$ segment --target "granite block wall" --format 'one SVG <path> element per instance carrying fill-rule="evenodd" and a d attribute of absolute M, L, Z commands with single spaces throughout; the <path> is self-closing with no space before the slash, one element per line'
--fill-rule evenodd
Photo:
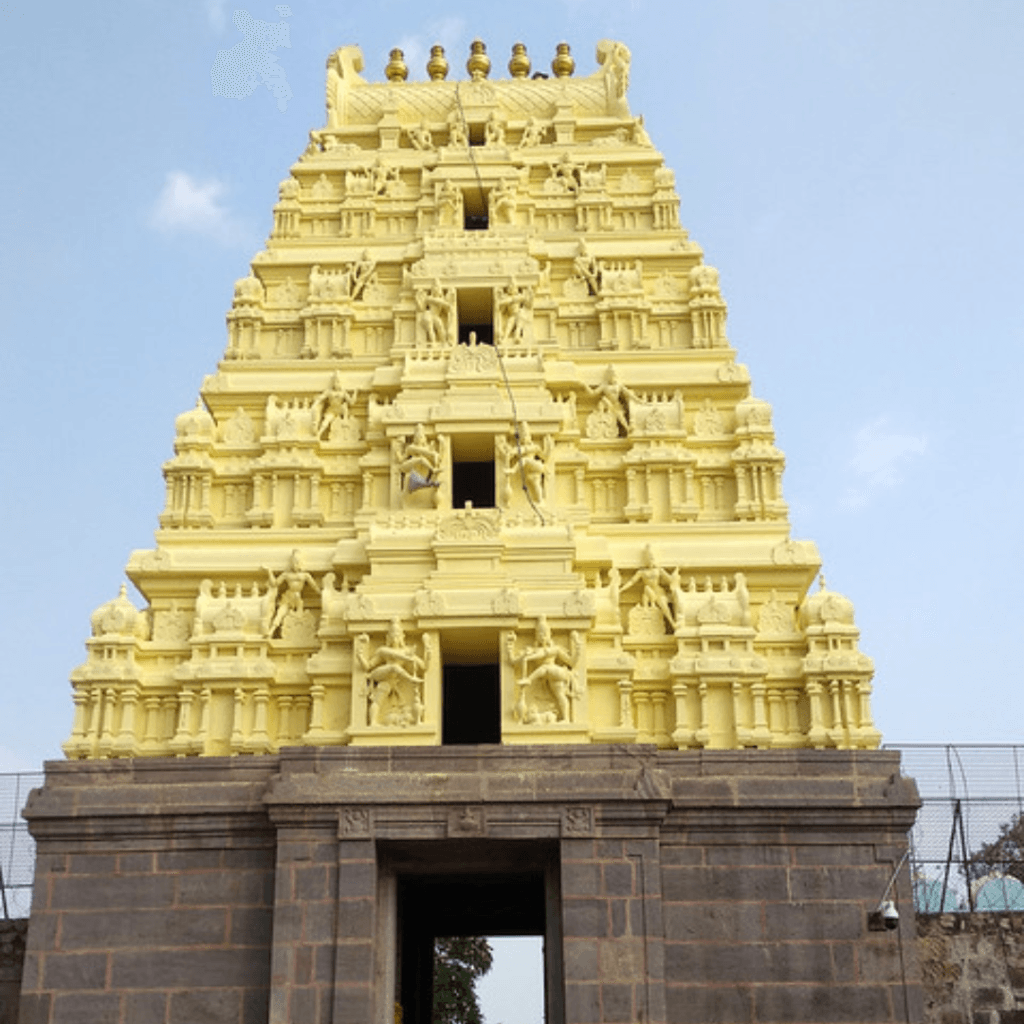
<path fill-rule="evenodd" d="M 403 871 L 457 873 L 509 862 L 509 850 L 543 850 L 547 917 L 549 1024 L 846 1022 L 872 1024 L 923 1020 L 923 1002 L 905 869 L 895 884 L 903 921 L 897 933 L 871 932 L 866 924 L 902 855 L 916 806 L 915 787 L 900 776 L 897 755 L 881 752 L 701 752 L 592 747 L 298 748 L 273 757 L 57 763 L 48 767 L 47 784 L 30 799 L 27 815 L 39 849 L 33 912 L 26 938 L 21 1024 L 391 1024 L 396 996 L 397 896 Z M 472 852 L 472 869 L 463 866 L 462 851 Z"/>

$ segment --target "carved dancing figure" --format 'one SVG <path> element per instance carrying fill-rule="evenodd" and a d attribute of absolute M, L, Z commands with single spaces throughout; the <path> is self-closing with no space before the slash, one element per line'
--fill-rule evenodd
<path fill-rule="evenodd" d="M 572 654 L 554 642 L 545 615 L 537 618 L 535 645 L 516 655 L 517 636 L 514 632 L 507 638 L 507 649 L 509 660 L 520 667 L 521 677 L 516 681 L 517 695 L 514 714 L 522 724 L 531 724 L 544 720 L 536 706 L 527 703 L 527 693 L 536 684 L 544 684 L 557 707 L 556 721 L 568 722 L 572 720 L 570 701 L 578 696 L 574 668 L 579 653 L 580 639 L 577 633 L 572 634 Z M 531 670 L 530 665 L 535 662 L 536 666 Z"/>
<path fill-rule="evenodd" d="M 589 395 L 598 397 L 598 409 L 614 415 L 615 419 L 627 434 L 629 430 L 628 401 L 639 401 L 638 396 L 630 388 L 619 381 L 616 369 L 613 365 L 609 364 L 606 369 L 603 381 L 594 387 L 584 384 Z"/>
<path fill-rule="evenodd" d="M 336 371 L 332 377 L 330 384 L 315 400 L 312 407 L 315 435 L 321 439 L 328 435 L 335 421 L 346 421 L 350 418 L 351 408 L 357 397 L 356 392 L 346 390 L 342 383 L 343 379 L 340 371 Z"/>
<path fill-rule="evenodd" d="M 302 615 L 304 608 L 302 594 L 306 585 L 310 586 L 319 594 L 322 588 L 309 573 L 303 570 L 299 549 L 294 549 L 291 555 L 288 569 L 278 575 L 267 567 L 271 594 L 277 596 L 277 607 L 267 634 L 272 637 L 277 631 L 288 614 Z M 286 589 L 278 595 L 282 583 Z"/>
<path fill-rule="evenodd" d="M 419 487 L 426 485 L 436 488 L 440 486 L 438 478 L 441 472 L 441 462 L 440 445 L 438 441 L 431 442 L 428 438 L 423 423 L 418 423 L 415 428 L 412 440 L 407 442 L 398 441 L 398 467 L 403 476 L 403 489 L 409 493 L 416 489 L 413 485 L 412 474 L 416 473 L 420 477 Z"/>
<path fill-rule="evenodd" d="M 644 547 L 643 564 L 621 589 L 624 593 L 638 582 L 642 584 L 641 606 L 656 607 L 674 631 L 676 621 L 669 604 L 668 598 L 662 584 L 672 588 L 672 578 L 668 572 L 656 565 L 651 545 Z"/>
<path fill-rule="evenodd" d="M 572 160 L 568 153 L 564 153 L 557 162 L 549 162 L 550 174 L 548 181 L 552 183 L 552 187 L 555 191 L 577 193 L 579 189 L 579 174 L 580 168 Z"/>
<path fill-rule="evenodd" d="M 366 675 L 369 704 L 369 725 L 379 725 L 384 703 L 391 697 L 403 707 L 389 724 L 419 724 L 423 717 L 422 687 L 428 660 L 420 657 L 406 641 L 400 621 L 394 617 L 390 622 L 386 641 L 369 658 L 366 653 L 370 638 L 364 633 L 357 638 L 357 655 Z M 402 683 L 411 688 L 411 698 L 408 702 L 403 699 L 401 687 Z M 429 649 L 425 647 L 424 653 L 429 657 Z"/>

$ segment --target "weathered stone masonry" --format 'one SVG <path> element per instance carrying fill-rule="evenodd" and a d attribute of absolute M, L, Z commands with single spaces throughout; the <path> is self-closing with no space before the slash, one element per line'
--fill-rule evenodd
<path fill-rule="evenodd" d="M 903 941 L 912 1020 L 922 1014 L 910 908 L 904 905 L 900 935 L 868 932 L 866 922 L 903 850 L 916 805 L 916 790 L 898 774 L 898 755 L 875 752 L 705 752 L 592 746 L 533 748 L 528 756 L 502 748 L 292 749 L 276 757 L 55 764 L 27 810 L 39 847 L 34 916 L 25 970 L 22 1024 L 67 1024 L 72 1021 L 246 1022 L 360 1024 L 391 1019 L 395 934 L 388 934 L 389 898 L 380 852 L 412 840 L 420 852 L 523 841 L 554 843 L 558 856 L 558 925 L 566 1023 L 637 1021 L 905 1021 L 904 984 L 895 947 Z"/>

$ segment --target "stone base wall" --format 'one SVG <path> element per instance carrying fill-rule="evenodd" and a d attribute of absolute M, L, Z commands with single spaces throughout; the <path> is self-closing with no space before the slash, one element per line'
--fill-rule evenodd
<path fill-rule="evenodd" d="M 2 919 L 0 923 L 0 1024 L 18 1024 L 18 1008 L 22 978 L 26 935 L 28 921 L 23 919 Z"/>
<path fill-rule="evenodd" d="M 925 989 L 925 1011 L 927 1024 L 1024 1024 L 1024 913 L 974 913 L 967 914 L 920 915 L 917 920 L 920 956 Z"/>
<path fill-rule="evenodd" d="M 887 1022 L 923 1020 L 907 869 L 896 882 L 902 922 L 897 932 L 871 932 L 866 924 L 902 855 L 917 804 L 914 785 L 900 776 L 898 756 L 887 752 L 759 751 L 705 752 L 590 746 L 586 747 L 300 748 L 272 757 L 53 763 L 26 811 L 38 848 L 33 910 L 27 942 L 20 1024 L 391 1024 L 396 996 L 396 962 L 403 940 L 400 904 L 404 872 L 461 872 L 461 863 L 499 863 L 503 849 L 544 849 L 545 944 L 558 947 L 548 966 L 548 1024 L 731 1022 Z"/>

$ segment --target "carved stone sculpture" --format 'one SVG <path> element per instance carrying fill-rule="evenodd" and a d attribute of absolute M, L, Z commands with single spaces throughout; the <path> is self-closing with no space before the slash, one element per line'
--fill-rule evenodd
<path fill-rule="evenodd" d="M 266 569 L 272 593 L 276 595 L 276 609 L 268 631 L 270 636 L 274 636 L 289 617 L 302 618 L 305 612 L 303 594 L 305 587 L 309 586 L 319 594 L 321 589 L 314 577 L 303 569 L 300 551 L 296 548 L 291 555 L 288 569 L 277 575 L 270 568 Z"/>
<path fill-rule="evenodd" d="M 369 650 L 370 640 L 367 634 L 360 634 L 356 641 L 356 655 L 365 673 L 369 725 L 404 726 L 420 724 L 424 716 L 423 689 L 425 675 L 430 655 L 429 647 L 424 643 L 424 657 L 420 656 L 406 640 L 400 621 L 394 617 L 390 623 L 386 641 L 370 655 Z"/>
<path fill-rule="evenodd" d="M 573 721 L 572 702 L 580 696 L 574 667 L 582 644 L 579 635 L 572 633 L 572 653 L 554 642 L 550 628 L 545 617 L 541 616 L 537 619 L 535 643 L 517 654 L 518 639 L 514 631 L 507 639 L 507 652 L 510 662 L 519 669 L 519 677 L 516 681 L 516 698 L 513 715 L 519 723 L 528 725 Z"/>

